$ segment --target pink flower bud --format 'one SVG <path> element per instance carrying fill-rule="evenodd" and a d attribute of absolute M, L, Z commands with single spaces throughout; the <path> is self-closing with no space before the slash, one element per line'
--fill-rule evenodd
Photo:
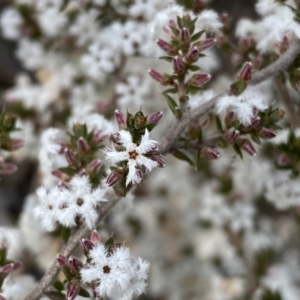
<path fill-rule="evenodd" d="M 93 137 L 92 142 L 96 145 L 100 144 L 105 138 L 107 138 L 108 135 L 101 130 L 94 130 L 93 133 Z"/>
<path fill-rule="evenodd" d="M 112 172 L 111 172 L 108 176 L 106 180 L 106 184 L 109 186 L 113 186 L 116 182 L 117 183 L 120 178 L 120 174 L 118 172 L 114 171 Z"/>
<path fill-rule="evenodd" d="M 11 150 L 15 150 L 20 148 L 24 146 L 25 143 L 24 140 L 20 139 L 14 139 L 10 141 L 8 147 Z"/>
<path fill-rule="evenodd" d="M 82 176 L 86 176 L 87 174 L 86 170 L 83 168 L 78 172 L 78 175 L 82 177 Z"/>
<path fill-rule="evenodd" d="M 88 170 L 94 173 L 98 172 L 100 169 L 102 165 L 102 163 L 100 159 L 96 159 L 94 160 L 89 164 L 87 168 L 88 168 Z"/>
<path fill-rule="evenodd" d="M 157 124 L 159 122 L 163 115 L 163 112 L 162 111 L 158 111 L 158 112 L 153 113 L 148 116 L 147 119 L 148 123 L 152 123 Z"/>
<path fill-rule="evenodd" d="M 188 80 L 187 84 L 190 84 L 194 86 L 200 86 L 206 83 L 211 79 L 211 75 L 207 74 L 195 74 Z"/>
<path fill-rule="evenodd" d="M 155 80 L 161 83 L 163 82 L 164 78 L 164 76 L 159 72 L 153 69 L 149 69 L 148 72 L 151 77 Z"/>
<path fill-rule="evenodd" d="M 214 45 L 217 41 L 215 38 L 209 38 L 203 41 L 197 42 L 195 45 L 197 48 L 199 52 L 201 52 L 210 47 Z"/>
<path fill-rule="evenodd" d="M 60 254 L 58 254 L 56 258 L 57 260 L 57 261 L 61 267 L 67 266 L 69 265 L 68 260 L 66 257 Z"/>
<path fill-rule="evenodd" d="M 87 153 L 89 150 L 90 149 L 88 144 L 86 140 L 82 137 L 79 137 L 78 141 L 77 142 L 77 146 L 79 150 L 85 153 Z"/>
<path fill-rule="evenodd" d="M 208 147 L 203 147 L 205 148 L 202 148 L 201 152 L 201 156 L 209 160 L 211 160 L 218 159 L 220 156 L 220 154 L 216 149 Z"/>
<path fill-rule="evenodd" d="M 260 117 L 256 116 L 252 118 L 251 117 L 251 122 L 250 126 L 253 128 L 255 128 L 260 125 L 261 120 Z"/>
<path fill-rule="evenodd" d="M 4 296 L 0 295 L 0 300 L 7 300 Z"/>
<path fill-rule="evenodd" d="M 76 157 L 74 153 L 71 149 L 67 148 L 65 148 L 64 151 L 65 156 L 69 164 L 70 165 L 74 165 L 72 164 L 76 163 Z"/>
<path fill-rule="evenodd" d="M 68 261 L 69 263 L 70 269 L 73 274 L 77 274 L 83 265 L 81 261 L 80 261 L 76 258 L 72 256 L 70 256 Z"/>
<path fill-rule="evenodd" d="M 0 269 L 0 273 L 1 273 L 5 276 L 3 277 L 7 277 L 14 269 L 14 263 L 9 263 L 5 265 L 1 268 Z"/>
<path fill-rule="evenodd" d="M 242 139 L 238 141 L 238 145 L 245 151 L 250 155 L 252 156 L 256 156 L 256 154 L 257 154 L 255 149 L 250 141 L 243 139 Z"/>
<path fill-rule="evenodd" d="M 229 21 L 229 17 L 227 13 L 222 13 L 220 16 L 220 21 L 224 24 L 222 25 L 226 25 L 224 26 L 228 25 Z"/>
<path fill-rule="evenodd" d="M 91 234 L 90 239 L 91 242 L 95 245 L 96 245 L 102 242 L 102 240 L 98 232 L 94 229 Z"/>
<path fill-rule="evenodd" d="M 86 239 L 81 239 L 80 241 L 83 248 L 86 252 L 88 252 L 94 248 L 94 245 L 90 240 Z"/>
<path fill-rule="evenodd" d="M 239 79 L 243 80 L 247 82 L 251 79 L 252 71 L 253 67 L 251 62 L 247 62 L 244 66 L 239 75 L 238 78 Z"/>
<path fill-rule="evenodd" d="M 156 41 L 158 46 L 169 55 L 174 55 L 175 53 L 173 48 L 172 45 L 161 39 L 157 39 L 157 41 Z"/>
<path fill-rule="evenodd" d="M 126 127 L 126 118 L 124 114 L 118 110 L 115 110 L 115 118 L 118 124 L 119 129 L 124 129 L 122 128 Z"/>
<path fill-rule="evenodd" d="M 153 156 L 149 157 L 150 159 L 156 162 L 157 162 L 158 166 L 158 167 L 162 168 L 165 167 L 165 164 L 163 160 L 158 156 Z"/>
<path fill-rule="evenodd" d="M 13 173 L 18 169 L 16 165 L 11 163 L 2 163 L 2 165 L 0 167 L 0 173 L 3 174 L 11 174 Z"/>
<path fill-rule="evenodd" d="M 231 144 L 235 144 L 240 135 L 240 132 L 237 130 L 231 130 L 227 132 L 227 137 L 226 135 L 227 141 Z"/>
<path fill-rule="evenodd" d="M 183 74 L 185 71 L 185 66 L 183 61 L 181 57 L 179 56 L 175 56 L 172 61 L 173 67 L 174 72 L 178 74 Z"/>
<path fill-rule="evenodd" d="M 70 178 L 70 176 L 57 169 L 55 170 L 54 170 L 50 173 L 53 173 L 51 174 L 63 181 L 68 181 Z"/>
<path fill-rule="evenodd" d="M 192 47 L 188 52 L 186 56 L 186 61 L 191 64 L 197 62 L 199 58 L 199 49 L 198 51 L 197 47 Z"/>
<path fill-rule="evenodd" d="M 281 154 L 277 159 L 277 164 L 280 166 L 286 166 L 290 164 L 291 162 L 289 158 L 288 158 L 286 154 Z"/>
<path fill-rule="evenodd" d="M 80 290 L 80 287 L 76 284 L 72 283 L 68 285 L 66 296 L 67 300 L 74 300 L 78 294 Z"/>
<path fill-rule="evenodd" d="M 59 182 L 58 184 L 58 188 L 61 190 L 68 190 L 69 189 L 65 182 Z"/>
<path fill-rule="evenodd" d="M 263 128 L 259 131 L 258 135 L 260 138 L 265 139 L 271 139 L 275 137 L 276 137 L 277 133 L 271 129 L 267 128 Z"/>
<path fill-rule="evenodd" d="M 180 32 L 180 38 L 182 42 L 186 43 L 190 42 L 190 34 L 187 28 L 182 28 Z"/>

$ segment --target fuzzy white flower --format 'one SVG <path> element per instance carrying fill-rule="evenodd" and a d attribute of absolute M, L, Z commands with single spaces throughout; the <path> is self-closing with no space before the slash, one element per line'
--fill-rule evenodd
<path fill-rule="evenodd" d="M 253 109 L 255 108 L 259 110 L 263 110 L 267 108 L 263 94 L 257 91 L 258 90 L 249 86 L 243 93 L 238 96 L 228 95 L 221 97 L 218 101 L 216 105 L 217 112 L 220 113 L 224 112 L 230 109 L 235 113 L 240 122 L 246 125 L 250 124 L 251 120 L 253 116 Z"/>
<path fill-rule="evenodd" d="M 126 186 L 130 183 L 138 183 L 142 180 L 142 176 L 137 168 L 144 166 L 148 172 L 152 171 L 156 167 L 158 167 L 158 163 L 151 159 L 146 156 L 148 152 L 157 150 L 158 142 L 150 139 L 149 133 L 147 129 L 142 137 L 140 144 L 138 146 L 132 141 L 132 137 L 130 132 L 123 130 L 119 131 L 116 135 L 117 140 L 125 149 L 122 151 L 118 151 L 115 149 L 106 148 L 104 152 L 105 156 L 109 163 L 114 164 L 119 163 L 117 162 L 127 161 L 127 163 L 129 170 L 126 181 Z"/>
<path fill-rule="evenodd" d="M 204 10 L 197 16 L 197 20 L 195 24 L 196 26 L 196 31 L 203 30 L 207 31 L 208 32 L 218 32 L 222 25 L 221 21 L 219 19 L 218 15 L 215 11 L 211 10 Z"/>
<path fill-rule="evenodd" d="M 130 296 L 139 295 L 144 292 L 145 286 L 145 278 L 146 280 L 149 266 L 147 262 L 142 261 L 140 258 L 136 259 L 130 255 L 129 249 L 124 247 L 119 247 L 111 253 L 109 253 L 106 247 L 102 244 L 97 244 L 89 253 L 89 257 L 91 258 L 91 262 L 86 267 L 81 269 L 81 273 L 82 281 L 89 283 L 93 281 L 96 285 L 95 290 L 99 296 L 114 297 L 117 299 L 131 299 Z"/>
<path fill-rule="evenodd" d="M 3 36 L 8 39 L 13 40 L 17 40 L 20 36 L 20 28 L 23 22 L 23 21 L 20 15 L 17 10 L 11 7 L 8 7 L 1 13 L 0 24 Z"/>

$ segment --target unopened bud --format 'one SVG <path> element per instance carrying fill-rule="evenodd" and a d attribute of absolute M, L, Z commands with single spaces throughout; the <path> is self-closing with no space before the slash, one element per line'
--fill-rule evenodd
<path fill-rule="evenodd" d="M 80 290 L 80 287 L 76 284 L 72 283 L 68 285 L 66 296 L 67 300 L 74 300 L 78 294 Z"/>
<path fill-rule="evenodd" d="M 260 117 L 256 116 L 255 115 L 252 119 L 251 117 L 251 121 L 250 126 L 253 128 L 255 128 L 260 125 L 261 120 Z"/>
<path fill-rule="evenodd" d="M 252 75 L 252 71 L 253 67 L 251 62 L 246 62 L 246 63 L 240 73 L 238 77 L 238 79 L 243 80 L 247 82 L 250 81 Z"/>
<path fill-rule="evenodd" d="M 65 156 L 69 164 L 70 165 L 74 165 L 72 164 L 76 163 L 76 157 L 74 153 L 71 149 L 67 148 L 65 148 L 64 151 Z"/>
<path fill-rule="evenodd" d="M 68 260 L 66 257 L 60 254 L 59 253 L 56 257 L 57 261 L 61 267 L 67 266 L 69 265 Z"/>
<path fill-rule="evenodd" d="M 281 109 L 278 108 L 274 110 L 271 115 L 272 119 L 273 122 L 275 123 L 282 119 L 284 117 L 285 113 L 285 111 Z"/>
<path fill-rule="evenodd" d="M 182 28 L 180 32 L 180 38 L 182 42 L 186 43 L 190 42 L 190 34 L 187 28 Z"/>
<path fill-rule="evenodd" d="M 231 144 L 235 144 L 240 135 L 240 132 L 237 130 L 232 130 L 227 132 L 227 137 L 226 135 L 227 141 Z"/>
<path fill-rule="evenodd" d="M 149 69 L 148 72 L 151 77 L 155 80 L 161 83 L 162 81 L 163 83 L 164 77 L 160 72 L 159 72 L 153 69 Z"/>
<path fill-rule="evenodd" d="M 115 118 L 118 124 L 119 129 L 124 129 L 126 126 L 126 118 L 124 114 L 118 110 L 115 110 Z"/>
<path fill-rule="evenodd" d="M 3 277 L 7 277 L 14 269 L 14 263 L 9 263 L 5 265 L 1 268 L 0 269 L 0 273 L 1 273 L 5 276 Z"/>
<path fill-rule="evenodd" d="M 231 128 L 233 125 L 234 119 L 235 121 L 235 116 L 234 112 L 231 111 L 227 113 L 225 117 L 225 125 L 227 129 Z"/>
<path fill-rule="evenodd" d="M 188 52 L 186 56 L 186 61 L 190 64 L 197 62 L 199 58 L 199 49 L 198 51 L 197 47 L 192 47 Z"/>
<path fill-rule="evenodd" d="M 11 163 L 2 163 L 0 166 L 0 173 L 3 174 L 11 174 L 13 173 L 18 169 L 16 165 Z"/>
<path fill-rule="evenodd" d="M 95 245 L 96 245 L 102 242 L 102 240 L 98 232 L 94 229 L 91 234 L 90 239 L 91 242 Z"/>
<path fill-rule="evenodd" d="M 112 186 L 119 181 L 120 177 L 120 174 L 118 172 L 114 171 L 112 172 L 108 175 L 108 176 L 106 180 L 106 184 L 109 186 Z"/>
<path fill-rule="evenodd" d="M 150 158 L 150 159 L 156 162 L 157 162 L 158 167 L 162 168 L 165 167 L 165 163 L 164 162 L 161 158 L 162 157 L 156 156 L 152 156 L 148 158 Z"/>
<path fill-rule="evenodd" d="M 208 147 L 205 147 L 201 149 L 201 156 L 209 160 L 211 160 L 218 159 L 220 156 L 220 154 L 216 149 Z"/>
<path fill-rule="evenodd" d="M 102 163 L 100 159 L 96 159 L 92 161 L 87 167 L 88 170 L 94 173 L 98 172 L 102 165 Z"/>
<path fill-rule="evenodd" d="M 273 130 L 268 128 L 264 128 L 264 127 L 259 131 L 258 136 L 263 139 L 271 139 L 275 137 L 276 137 L 277 133 Z"/>
<path fill-rule="evenodd" d="M 51 171 L 52 175 L 53 175 L 63 181 L 69 181 L 70 177 L 70 176 L 64 173 L 60 170 L 56 169 L 56 170 Z"/>
<path fill-rule="evenodd" d="M 256 154 L 257 154 L 255 149 L 251 142 L 249 140 L 241 139 L 238 141 L 238 145 L 245 151 L 250 155 L 252 156 L 256 156 Z"/>
<path fill-rule="evenodd" d="M 222 13 L 220 16 L 220 21 L 224 24 L 222 25 L 227 26 L 229 22 L 229 17 L 227 13 Z"/>
<path fill-rule="evenodd" d="M 86 252 L 88 252 L 94 248 L 94 245 L 90 240 L 86 239 L 81 239 L 80 241 L 83 248 Z"/>
<path fill-rule="evenodd" d="M 86 140 L 82 137 L 79 137 L 78 141 L 77 142 L 77 146 L 79 150 L 85 153 L 87 153 L 89 150 L 90 149 L 88 144 Z"/>
<path fill-rule="evenodd" d="M 24 146 L 25 143 L 24 140 L 20 139 L 14 139 L 10 141 L 8 147 L 11 150 L 15 150 L 20 148 Z"/>
<path fill-rule="evenodd" d="M 58 183 L 58 187 L 60 190 L 64 190 L 69 189 L 65 182 L 62 182 L 62 181 Z"/>
<path fill-rule="evenodd" d="M 291 162 L 289 158 L 288 158 L 286 154 L 281 154 L 277 159 L 277 163 L 279 166 L 283 166 L 284 167 L 290 165 Z"/>
<path fill-rule="evenodd" d="M 82 266 L 83 265 L 81 261 L 80 261 L 76 258 L 72 256 L 70 256 L 68 261 L 69 263 L 70 269 L 73 274 L 77 274 L 81 268 Z"/>
<path fill-rule="evenodd" d="M 161 119 L 163 115 L 163 112 L 162 111 L 158 111 L 158 112 L 153 113 L 148 116 L 147 119 L 148 123 L 151 123 L 158 124 L 158 123 Z"/>
<path fill-rule="evenodd" d="M 172 61 L 173 67 L 174 72 L 178 74 L 183 74 L 185 71 L 185 66 L 183 61 L 181 57 L 179 56 L 175 56 Z"/>
<path fill-rule="evenodd" d="M 209 38 L 203 41 L 200 41 L 196 43 L 195 44 L 195 45 L 197 48 L 199 52 L 201 52 L 210 47 L 214 45 L 217 41 L 215 38 Z"/>
<path fill-rule="evenodd" d="M 194 74 L 187 82 L 188 86 L 189 84 L 195 86 L 200 86 L 206 83 L 211 79 L 211 75 L 207 74 Z"/>
<path fill-rule="evenodd" d="M 177 53 L 175 51 L 172 46 L 172 45 L 165 41 L 161 39 L 157 39 L 157 45 L 164 51 L 169 55 L 173 55 Z"/>

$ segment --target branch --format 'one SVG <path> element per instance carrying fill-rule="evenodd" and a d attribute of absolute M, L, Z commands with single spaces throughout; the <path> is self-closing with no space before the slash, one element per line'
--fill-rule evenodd
<path fill-rule="evenodd" d="M 193 111 L 189 111 L 184 113 L 181 118 L 175 123 L 169 131 L 166 136 L 163 140 L 160 145 L 160 153 L 163 155 L 167 153 L 172 149 L 173 145 L 177 139 L 183 132 L 189 123 L 204 115 L 205 115 L 214 109 L 219 98 L 229 93 L 229 89 L 208 101 L 203 104 Z M 291 43 L 287 51 L 282 54 L 277 60 L 265 68 L 253 74 L 252 78 L 248 84 L 253 86 L 258 84 L 277 74 L 278 72 L 286 70 L 292 63 L 300 51 L 300 41 L 298 39 Z"/>
<path fill-rule="evenodd" d="M 44 275 L 40 281 L 38 286 L 24 299 L 27 300 L 38 300 L 42 297 L 44 292 L 50 287 L 55 279 L 59 273 L 61 268 L 55 258 L 54 262 Z M 67 257 L 71 255 L 71 254 L 76 248 L 79 244 L 80 239 L 88 236 L 91 232 L 91 230 L 85 227 L 79 230 L 72 235 L 62 249 L 59 254 Z M 108 214 L 113 207 L 118 203 L 121 198 L 115 195 L 113 191 L 111 192 L 107 192 L 105 196 L 106 198 L 111 199 L 102 205 L 99 209 L 99 214 L 98 223 L 104 219 Z"/>

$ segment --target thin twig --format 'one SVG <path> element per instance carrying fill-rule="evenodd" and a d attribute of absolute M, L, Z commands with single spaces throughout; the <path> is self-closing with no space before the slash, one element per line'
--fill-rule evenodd
<path fill-rule="evenodd" d="M 177 139 L 182 133 L 185 129 L 189 123 L 213 110 L 215 107 L 218 99 L 222 96 L 226 95 L 229 91 L 227 90 L 208 101 L 203 104 L 193 111 L 185 112 L 182 116 L 173 126 L 169 131 L 166 136 L 163 140 L 160 145 L 160 153 L 164 155 L 170 151 L 173 145 Z M 257 72 L 253 74 L 252 78 L 248 84 L 253 86 L 258 84 L 264 81 L 277 74 L 278 72 L 286 70 L 291 64 L 299 53 L 300 51 L 300 40 L 297 39 L 291 44 L 287 51 L 280 56 L 276 61 L 262 70 Z"/>
<path fill-rule="evenodd" d="M 24 299 L 27 300 L 38 300 L 42 297 L 44 292 L 50 287 L 60 271 L 60 267 L 55 258 L 52 266 L 49 268 L 40 281 L 38 286 Z M 79 242 L 82 238 L 86 237 L 90 234 L 91 230 L 85 227 L 79 230 L 72 235 L 67 243 L 62 249 L 59 254 L 60 254 L 66 257 L 70 256 L 79 244 Z M 104 196 L 110 200 L 103 204 L 99 209 L 99 217 L 98 222 L 102 221 L 106 217 L 110 211 L 118 202 L 121 198 L 117 196 L 114 193 L 110 192 Z"/>
<path fill-rule="evenodd" d="M 300 127 L 300 118 L 296 111 L 296 108 L 292 101 L 292 100 L 287 90 L 285 85 L 282 84 L 280 80 L 276 77 L 274 77 L 273 80 L 278 91 L 280 96 L 280 99 L 283 103 L 288 113 L 290 122 L 292 127 L 293 128 Z"/>

